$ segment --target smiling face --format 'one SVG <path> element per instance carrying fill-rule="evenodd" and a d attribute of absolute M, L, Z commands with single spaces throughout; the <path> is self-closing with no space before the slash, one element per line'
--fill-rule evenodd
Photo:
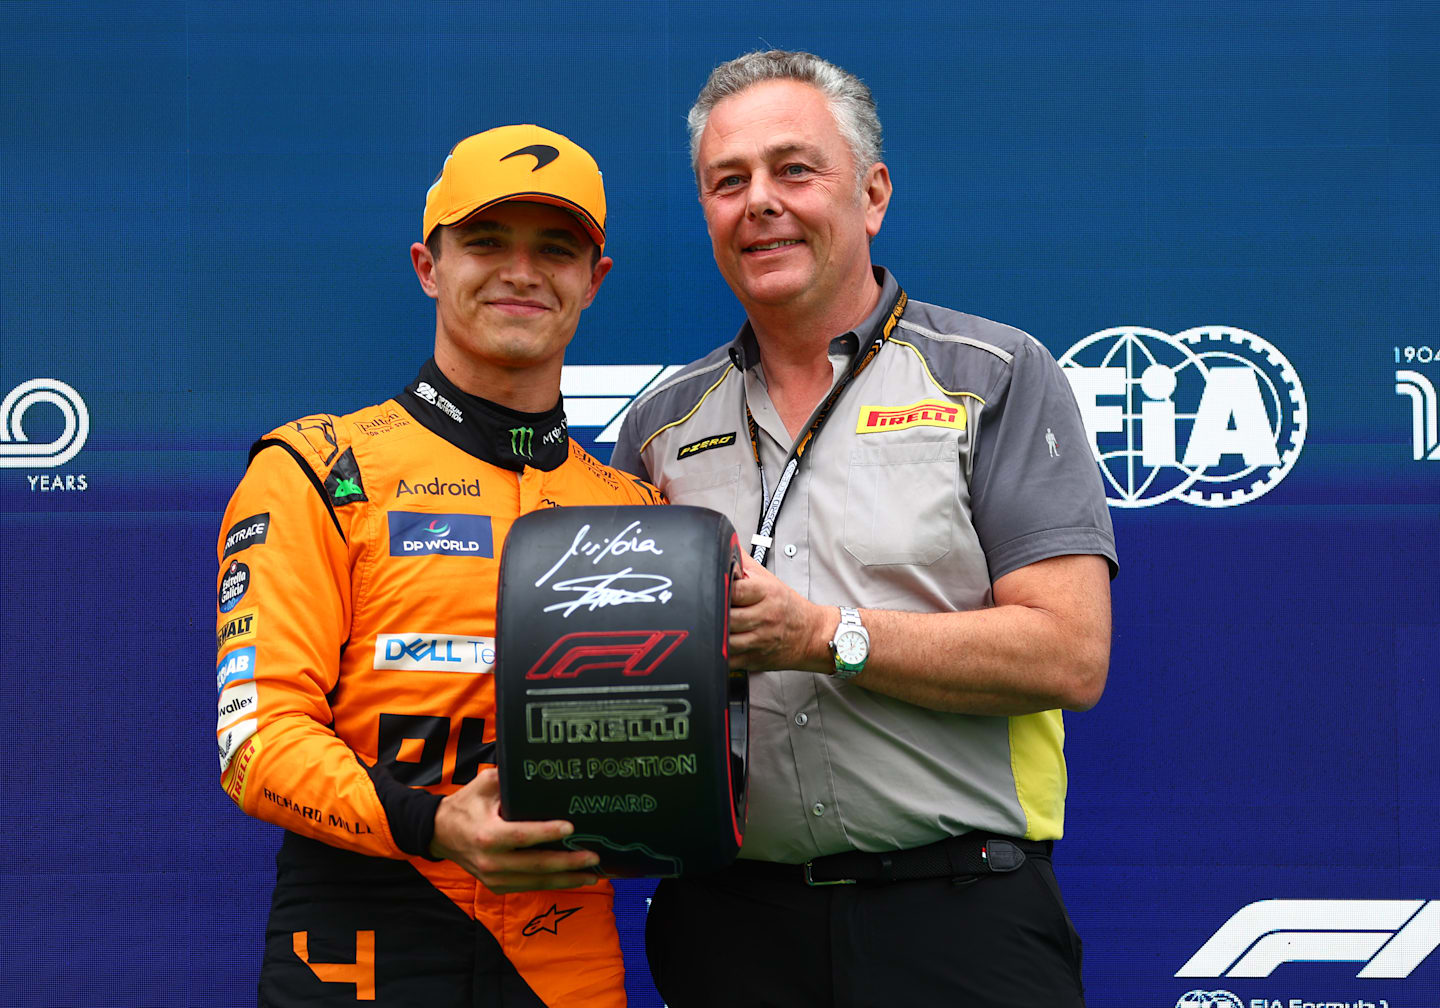
<path fill-rule="evenodd" d="M 717 266 L 750 315 L 775 308 L 812 317 L 854 313 L 849 307 L 863 291 L 867 310 L 875 284 L 870 264 L 869 239 L 879 232 L 890 195 L 889 173 L 882 163 L 869 166 L 857 187 L 855 164 L 822 92 L 809 85 L 789 79 L 759 83 L 718 103 L 711 112 L 697 151 L 698 188 Z"/>
<path fill-rule="evenodd" d="M 436 362 L 459 387 L 502 403 L 498 393 L 517 382 L 534 387 L 550 399 L 535 409 L 545 409 L 554 404 L 565 349 L 576 331 L 581 311 L 590 305 L 612 263 L 608 257 L 596 257 L 593 241 L 570 213 L 552 206 L 511 200 L 488 208 L 442 230 L 438 258 L 423 244 L 412 245 L 412 260 L 424 291 L 437 302 Z"/>

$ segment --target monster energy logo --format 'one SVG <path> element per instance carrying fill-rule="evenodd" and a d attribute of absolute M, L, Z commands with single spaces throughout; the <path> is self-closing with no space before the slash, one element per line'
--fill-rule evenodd
<path fill-rule="evenodd" d="M 528 458 L 532 457 L 534 429 L 530 427 L 517 427 L 509 430 L 511 438 L 511 445 L 512 453 L 519 457 Z"/>

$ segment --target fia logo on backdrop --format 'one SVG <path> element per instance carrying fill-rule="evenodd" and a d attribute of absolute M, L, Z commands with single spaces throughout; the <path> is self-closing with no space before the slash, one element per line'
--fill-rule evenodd
<path fill-rule="evenodd" d="M 1173 500 L 1208 508 L 1237 506 L 1257 499 L 1277 486 L 1297 463 L 1309 425 L 1304 389 L 1293 365 L 1277 347 L 1250 331 L 1228 326 L 1198 326 L 1173 335 L 1139 326 L 1120 326 L 1094 333 L 1075 344 L 1058 359 L 1075 392 L 1093 454 L 1100 466 L 1111 507 L 1145 508 Z"/>

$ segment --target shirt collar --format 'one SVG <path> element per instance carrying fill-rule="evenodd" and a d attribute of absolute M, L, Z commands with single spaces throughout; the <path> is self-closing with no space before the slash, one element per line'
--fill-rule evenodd
<path fill-rule="evenodd" d="M 829 354 L 845 354 L 853 359 L 860 347 L 867 346 L 880 336 L 893 308 L 900 290 L 898 282 L 888 270 L 881 266 L 872 266 L 876 280 L 881 284 L 881 294 L 874 309 L 858 326 L 831 339 L 828 349 Z M 760 349 L 751 322 L 747 319 L 728 348 L 728 353 L 733 365 L 742 372 L 753 369 L 761 360 Z"/>
<path fill-rule="evenodd" d="M 517 472 L 528 466 L 545 471 L 557 469 L 569 455 L 568 429 L 563 409 L 563 399 L 557 395 L 557 405 L 542 413 L 528 413 L 514 410 L 459 389 L 444 375 L 432 357 L 421 368 L 417 378 L 399 399 L 401 405 L 425 427 L 470 454 L 488 463 Z"/>

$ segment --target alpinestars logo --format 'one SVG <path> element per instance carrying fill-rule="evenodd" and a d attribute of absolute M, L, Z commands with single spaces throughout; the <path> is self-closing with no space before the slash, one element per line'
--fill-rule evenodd
<path fill-rule="evenodd" d="M 1411 401 L 1412 425 L 1412 456 L 1414 460 L 1440 461 L 1440 404 L 1435 387 L 1425 375 L 1416 370 L 1396 370 L 1395 377 L 1395 394 L 1408 397 Z"/>
<path fill-rule="evenodd" d="M 522 931 L 523 936 L 530 937 L 543 931 L 558 935 L 558 924 L 581 909 L 580 907 L 568 908 L 561 910 L 556 903 L 552 903 L 551 907 L 546 911 L 532 918 L 524 927 Z"/>
<path fill-rule="evenodd" d="M 1440 944 L 1440 901 L 1413 900 L 1263 900 L 1241 908 L 1175 973 L 1175 977 L 1268 977 L 1281 964 L 1295 962 L 1356 962 L 1364 964 L 1355 975 L 1361 979 L 1399 979 L 1409 976 Z"/>
<path fill-rule="evenodd" d="M 54 378 L 36 378 L 20 383 L 0 400 L 0 468 L 53 468 L 63 465 L 79 453 L 88 438 L 89 418 L 86 404 L 74 388 Z M 46 403 L 59 408 L 63 423 L 62 431 L 51 441 L 32 444 L 22 425 L 25 414 L 35 403 Z"/>
<path fill-rule="evenodd" d="M 530 427 L 517 427 L 509 430 L 511 441 L 511 453 L 522 458 L 532 458 L 534 433 L 534 429 Z"/>
<path fill-rule="evenodd" d="M 1097 332 L 1075 344 L 1059 360 L 1076 395 L 1094 456 L 1099 463 L 1111 507 L 1134 508 L 1153 506 L 1174 499 L 1196 506 L 1218 508 L 1248 503 L 1275 488 L 1293 468 L 1303 448 L 1308 422 L 1305 393 L 1294 367 L 1274 345 L 1246 330 L 1221 326 L 1196 327 L 1173 335 L 1144 327 L 1122 326 Z"/>
<path fill-rule="evenodd" d="M 682 369 L 683 365 L 642 364 L 638 365 L 565 365 L 562 372 L 562 393 L 567 421 L 571 427 L 602 429 L 593 441 L 599 444 L 612 444 L 617 440 L 620 426 L 632 403 L 642 394 L 660 386 L 671 376 Z"/>

